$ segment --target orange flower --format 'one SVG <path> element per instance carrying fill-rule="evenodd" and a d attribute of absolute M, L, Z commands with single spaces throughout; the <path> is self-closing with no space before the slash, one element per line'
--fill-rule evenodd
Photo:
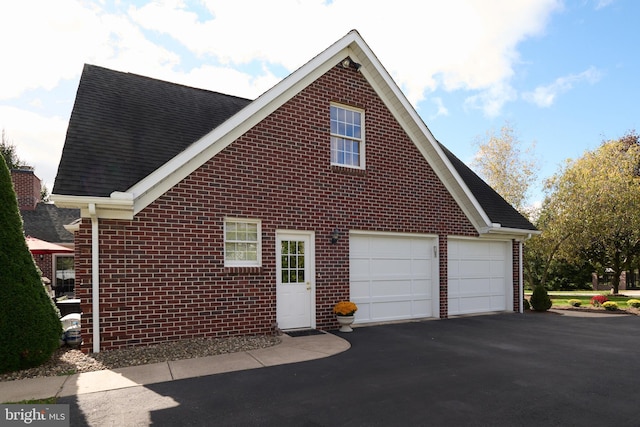
<path fill-rule="evenodd" d="M 336 315 L 341 316 L 352 316 L 356 312 L 358 308 L 356 304 L 350 301 L 341 301 L 334 306 L 333 311 Z"/>

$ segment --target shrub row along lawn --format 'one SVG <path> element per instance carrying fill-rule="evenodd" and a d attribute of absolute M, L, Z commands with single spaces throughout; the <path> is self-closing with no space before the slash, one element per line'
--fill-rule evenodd
<path fill-rule="evenodd" d="M 551 299 L 554 307 L 567 307 L 571 306 L 568 300 L 577 300 L 581 301 L 581 307 L 592 307 L 591 302 L 591 298 L 595 295 L 555 295 L 549 294 Z M 627 301 L 634 298 L 627 296 L 622 296 L 606 295 L 608 300 L 617 303 L 619 309 L 624 310 L 628 308 Z"/>

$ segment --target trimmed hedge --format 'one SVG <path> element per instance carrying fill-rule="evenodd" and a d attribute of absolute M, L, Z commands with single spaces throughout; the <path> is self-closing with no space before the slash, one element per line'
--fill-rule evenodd
<path fill-rule="evenodd" d="M 62 330 L 53 302 L 46 292 L 34 261 L 26 243 L 18 206 L 9 171 L 3 156 L 0 157 L 0 231 L 0 373 L 23 369 L 39 365 L 49 359 L 58 346 Z"/>

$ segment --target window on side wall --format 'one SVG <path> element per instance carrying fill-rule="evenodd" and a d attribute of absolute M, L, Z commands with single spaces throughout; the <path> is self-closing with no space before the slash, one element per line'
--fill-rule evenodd
<path fill-rule="evenodd" d="M 224 224 L 224 247 L 225 267 L 257 267 L 261 266 L 261 224 L 260 220 L 248 219 L 226 218 Z"/>
<path fill-rule="evenodd" d="M 330 106 L 331 152 L 331 164 L 348 167 L 361 169 L 365 169 L 363 117 L 365 113 L 361 110 L 340 105 L 335 104 Z"/>

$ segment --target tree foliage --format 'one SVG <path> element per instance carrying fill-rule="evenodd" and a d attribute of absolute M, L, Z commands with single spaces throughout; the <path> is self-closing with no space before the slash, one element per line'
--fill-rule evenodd
<path fill-rule="evenodd" d="M 507 123 L 502 126 L 498 134 L 493 131 L 487 133 L 484 139 L 477 138 L 478 151 L 472 163 L 472 167 L 477 171 L 479 175 L 509 203 L 521 212 L 525 212 L 529 189 L 536 180 L 539 167 L 538 161 L 534 156 L 535 143 L 527 147 L 523 146 L 512 127 Z"/>
<path fill-rule="evenodd" d="M 16 195 L 13 188 L 9 171 L 2 155 L 0 162 L 0 235 L 0 373 L 35 366 L 47 360 L 58 346 L 61 332 L 61 326 L 52 301 L 45 291 L 35 263 L 27 246 L 22 227 L 22 221 L 18 208 Z"/>
<path fill-rule="evenodd" d="M 542 232 L 538 242 L 545 254 L 547 271 L 552 259 L 557 256 L 574 263 L 588 262 L 594 267 L 613 269 L 613 292 L 618 293 L 620 274 L 627 269 L 632 261 L 640 252 L 640 137 L 634 132 L 630 132 L 618 140 L 605 141 L 596 150 L 588 151 L 579 159 L 567 161 L 558 173 L 548 179 L 545 185 L 547 196 L 537 225 Z"/>
<path fill-rule="evenodd" d="M 9 169 L 17 169 L 23 166 L 25 166 L 25 162 L 20 159 L 17 154 L 16 146 L 9 140 L 4 129 L 2 131 L 0 146 L 0 153 L 4 159 Z"/>

